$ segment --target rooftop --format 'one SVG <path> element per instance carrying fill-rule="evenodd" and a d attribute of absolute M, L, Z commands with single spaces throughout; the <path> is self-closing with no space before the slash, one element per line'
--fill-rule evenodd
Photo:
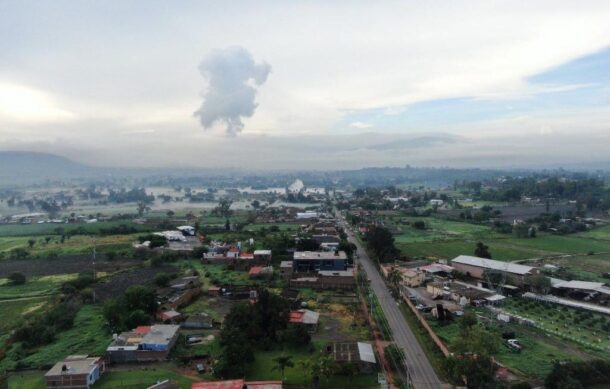
<path fill-rule="evenodd" d="M 464 255 L 460 255 L 452 260 L 452 264 L 461 264 L 480 267 L 495 270 L 502 271 L 515 274 L 524 275 L 530 273 L 534 268 L 529 266 L 483 258 L 476 257 Z"/>
<path fill-rule="evenodd" d="M 217 381 L 203 382 L 193 383 L 190 389 L 242 389 L 246 384 L 248 389 L 282 389 L 282 381 L 246 381 L 242 379 L 236 379 L 238 380 Z"/>
<path fill-rule="evenodd" d="M 298 251 L 294 253 L 293 259 L 296 260 L 346 260 L 347 256 L 344 251 L 334 252 L 330 252 L 304 251 L 300 252 Z"/>
<path fill-rule="evenodd" d="M 67 357 L 62 361 L 55 364 L 44 376 L 51 376 L 71 374 L 77 375 L 84 374 L 89 374 L 101 361 L 101 357 L 89 357 L 86 355 L 75 355 Z M 63 368 L 65 365 L 65 371 Z"/>
<path fill-rule="evenodd" d="M 302 309 L 297 311 L 291 311 L 289 315 L 289 322 L 293 323 L 312 324 L 317 324 L 319 320 L 319 313 L 311 310 Z"/>

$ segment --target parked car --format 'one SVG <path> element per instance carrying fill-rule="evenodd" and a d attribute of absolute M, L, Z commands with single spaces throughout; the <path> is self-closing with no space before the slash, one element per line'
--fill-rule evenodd
<path fill-rule="evenodd" d="M 517 339 L 508 339 L 506 342 L 507 347 L 512 350 L 518 352 L 520 352 L 521 351 L 523 347 L 522 346 Z"/>

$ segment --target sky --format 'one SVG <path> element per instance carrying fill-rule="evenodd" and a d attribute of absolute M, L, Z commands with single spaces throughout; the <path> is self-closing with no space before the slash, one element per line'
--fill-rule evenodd
<path fill-rule="evenodd" d="M 350 169 L 373 166 L 530 167 L 610 166 L 610 1 L 383 1 L 231 1 L 56 1 L 0 0 L 0 150 L 29 150 L 53 153 L 97 166 L 237 168 L 248 169 Z"/>

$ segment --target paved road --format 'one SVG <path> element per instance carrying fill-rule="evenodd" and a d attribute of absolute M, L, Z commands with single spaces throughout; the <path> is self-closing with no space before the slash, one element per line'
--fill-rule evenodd
<path fill-rule="evenodd" d="M 358 256 L 357 260 L 362 266 L 370 280 L 370 284 L 378 299 L 392 331 L 393 337 L 397 345 L 403 349 L 405 357 L 408 373 L 409 371 L 413 385 L 417 389 L 437 389 L 442 388 L 442 384 L 424 352 L 401 312 L 384 281 L 378 271 L 362 246 L 354 237 L 344 224 L 345 229 L 348 233 L 348 239 L 357 246 Z"/>

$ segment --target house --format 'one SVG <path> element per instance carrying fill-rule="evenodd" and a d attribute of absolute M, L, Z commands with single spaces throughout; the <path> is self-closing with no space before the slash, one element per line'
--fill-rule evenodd
<path fill-rule="evenodd" d="M 252 389 L 283 389 L 282 381 L 246 381 L 242 379 L 237 379 L 235 380 L 220 381 L 198 382 L 192 384 L 191 389 L 245 389 L 243 388 Z"/>
<path fill-rule="evenodd" d="M 158 289 L 157 292 L 162 309 L 167 311 L 171 310 L 175 310 L 189 303 L 202 292 L 200 287 L 201 282 L 198 276 L 188 276 L 175 279 L 169 287 Z"/>
<path fill-rule="evenodd" d="M 293 256 L 293 272 L 297 273 L 301 272 L 310 272 L 314 273 L 321 270 L 331 270 L 338 271 L 345 270 L 347 265 L 347 256 L 344 251 L 328 252 L 320 252 L 306 251 L 300 252 L 296 251 Z"/>
<path fill-rule="evenodd" d="M 266 267 L 258 266 L 254 266 L 250 268 L 249 273 L 249 278 L 262 278 L 271 277 L 273 274 L 273 267 L 271 266 Z"/>
<path fill-rule="evenodd" d="M 189 329 L 209 329 L 213 328 L 213 320 L 208 314 L 204 313 L 197 314 L 188 316 L 182 324 L 182 328 Z"/>
<path fill-rule="evenodd" d="M 309 288 L 317 290 L 332 289 L 340 289 L 349 290 L 355 288 L 356 281 L 353 268 L 348 268 L 347 270 L 339 271 L 318 271 L 317 276 L 311 276 L 292 278 L 289 282 L 291 287 L 296 288 Z"/>
<path fill-rule="evenodd" d="M 298 310 L 289 312 L 289 323 L 293 325 L 301 325 L 305 327 L 309 333 L 316 333 L 319 321 L 319 313 L 317 312 L 305 309 Z"/>
<path fill-rule="evenodd" d="M 98 380 L 105 370 L 105 365 L 102 357 L 89 357 L 86 355 L 75 355 L 67 357 L 62 361 L 55 364 L 45 375 L 45 380 L 46 388 L 63 389 L 88 389 Z"/>
<path fill-rule="evenodd" d="M 157 312 L 156 316 L 158 320 L 164 323 L 175 323 L 182 319 L 182 314 L 172 309 L 170 310 L 164 310 Z"/>
<path fill-rule="evenodd" d="M 296 219 L 298 220 L 313 219 L 317 219 L 318 217 L 318 213 L 314 211 L 307 211 L 303 212 L 297 212 L 296 215 Z"/>
<path fill-rule="evenodd" d="M 312 234 L 312 239 L 317 243 L 321 245 L 321 244 L 326 243 L 333 243 L 338 244 L 340 243 L 340 239 L 337 235 L 323 234 L 314 234 L 313 236 Z"/>
<path fill-rule="evenodd" d="M 376 360 L 372 345 L 370 343 L 358 342 L 335 342 L 327 345 L 326 350 L 327 353 L 332 356 L 333 360 L 339 364 L 348 363 L 356 363 L 361 373 L 371 373 L 374 369 L 376 364 Z"/>
<path fill-rule="evenodd" d="M 161 361 L 167 358 L 178 337 L 178 331 L 180 327 L 177 325 L 158 325 L 149 326 L 141 326 L 131 331 L 124 332 L 119 335 L 114 335 L 113 341 L 108 347 L 106 351 L 107 360 L 111 363 Z"/>
<path fill-rule="evenodd" d="M 451 265 L 455 270 L 473 278 L 482 279 L 486 279 L 485 272 L 487 271 L 503 273 L 515 284 L 522 285 L 525 283 L 525 278 L 533 274 L 537 274 L 538 270 L 529 266 L 512 263 L 464 255 L 460 255 L 451 261 Z"/>
<path fill-rule="evenodd" d="M 281 261 L 280 266 L 280 273 L 282 278 L 286 280 L 291 278 L 293 271 L 293 265 L 292 261 Z"/>
<path fill-rule="evenodd" d="M 264 263 L 266 264 L 271 263 L 272 257 L 272 251 L 270 250 L 254 250 L 253 255 L 254 256 L 254 260 L 258 263 Z"/>
<path fill-rule="evenodd" d="M 187 225 L 183 225 L 185 226 L 180 226 L 176 227 L 178 231 L 180 231 L 183 235 L 188 236 L 195 236 L 195 234 L 196 232 L 194 227 Z"/>

